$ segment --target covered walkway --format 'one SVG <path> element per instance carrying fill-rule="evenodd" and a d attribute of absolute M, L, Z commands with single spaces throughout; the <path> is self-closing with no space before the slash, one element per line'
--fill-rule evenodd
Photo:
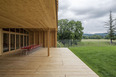
<path fill-rule="evenodd" d="M 76 56 L 67 48 L 51 48 L 50 51 L 51 54 L 49 58 L 47 55 L 47 48 L 40 48 L 35 50 L 33 51 L 35 52 L 33 52 L 28 55 L 14 54 L 15 55 L 11 54 L 13 55 L 8 54 L 6 57 L 6 55 L 2 55 L 0 58 L 0 77 L 99 77 L 85 64 Z"/>

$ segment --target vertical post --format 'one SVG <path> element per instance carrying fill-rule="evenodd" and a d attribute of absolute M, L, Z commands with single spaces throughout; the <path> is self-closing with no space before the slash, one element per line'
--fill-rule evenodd
<path fill-rule="evenodd" d="M 50 29 L 48 29 L 47 35 L 48 41 L 47 39 L 48 44 L 47 42 L 48 46 L 48 56 L 50 56 Z"/>
<path fill-rule="evenodd" d="M 0 28 L 0 55 L 2 55 L 3 51 L 3 35 L 2 28 Z"/>
<path fill-rule="evenodd" d="M 54 43 L 55 43 L 55 47 L 57 47 L 57 30 L 55 30 L 55 36 L 54 40 L 55 38 Z"/>
<path fill-rule="evenodd" d="M 21 48 L 21 35 L 19 34 L 19 48 Z M 19 33 L 20 33 L 20 27 L 19 29 Z"/>

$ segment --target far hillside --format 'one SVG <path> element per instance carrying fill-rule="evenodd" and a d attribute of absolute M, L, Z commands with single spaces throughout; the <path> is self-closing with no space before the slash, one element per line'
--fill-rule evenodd
<path fill-rule="evenodd" d="M 108 36 L 108 34 L 106 33 L 96 33 L 94 34 L 83 34 L 83 39 L 109 39 Z"/>

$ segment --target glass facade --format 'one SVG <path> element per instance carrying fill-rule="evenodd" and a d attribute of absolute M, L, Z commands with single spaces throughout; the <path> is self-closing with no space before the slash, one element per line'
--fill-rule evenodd
<path fill-rule="evenodd" d="M 19 33 L 19 29 L 16 29 L 16 32 Z"/>
<path fill-rule="evenodd" d="M 10 37 L 10 42 L 11 40 L 10 45 L 11 51 L 14 50 L 15 50 L 15 34 L 11 34 Z"/>
<path fill-rule="evenodd" d="M 19 49 L 19 35 L 16 35 L 16 49 Z"/>
<path fill-rule="evenodd" d="M 5 33 L 3 33 L 3 52 L 5 52 L 9 51 L 9 34 Z"/>
<path fill-rule="evenodd" d="M 23 35 L 21 35 L 20 38 L 20 43 L 21 45 L 19 46 L 23 47 Z"/>
<path fill-rule="evenodd" d="M 27 46 L 29 46 L 29 36 L 27 36 Z"/>
<path fill-rule="evenodd" d="M 28 37 L 24 36 L 24 46 L 28 45 L 27 44 L 27 40 L 25 39 Z"/>
<path fill-rule="evenodd" d="M 28 32 L 27 31 L 23 29 L 20 29 L 16 28 L 18 29 L 12 28 L 3 28 L 3 52 L 6 52 L 11 51 L 16 49 L 14 48 L 19 49 L 21 47 L 23 47 L 29 45 L 29 39 Z M 9 48 L 10 48 L 10 49 L 9 50 Z"/>

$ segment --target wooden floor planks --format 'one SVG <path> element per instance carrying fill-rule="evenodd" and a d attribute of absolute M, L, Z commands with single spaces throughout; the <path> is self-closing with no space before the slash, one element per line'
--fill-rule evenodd
<path fill-rule="evenodd" d="M 18 54 L 11 56 L 1 56 L 0 59 L 0 77 L 98 77 L 98 75 L 96 74 L 85 64 L 76 56 L 67 48 L 51 48 L 50 51 L 50 55 L 51 53 L 50 57 L 47 57 L 47 48 L 41 48 L 27 55 L 23 55 L 17 56 L 20 54 Z"/>

